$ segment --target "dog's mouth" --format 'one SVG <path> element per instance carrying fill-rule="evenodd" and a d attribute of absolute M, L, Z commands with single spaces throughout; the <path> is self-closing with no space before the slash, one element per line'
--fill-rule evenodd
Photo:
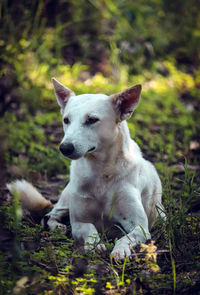
<path fill-rule="evenodd" d="M 93 147 L 91 148 L 86 152 L 89 153 L 95 150 L 96 148 L 97 147 Z"/>

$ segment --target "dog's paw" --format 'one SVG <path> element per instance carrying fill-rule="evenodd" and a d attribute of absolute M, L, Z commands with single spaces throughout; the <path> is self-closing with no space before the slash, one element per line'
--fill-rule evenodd
<path fill-rule="evenodd" d="M 116 245 L 111 253 L 111 257 L 112 257 L 116 260 L 122 260 L 131 256 L 131 250 L 129 246 L 127 245 L 124 246 L 122 244 L 121 246 L 117 246 L 116 248 Z"/>
<path fill-rule="evenodd" d="M 96 248 L 98 252 L 105 252 L 107 250 L 106 247 L 103 243 L 99 243 Z"/>
<path fill-rule="evenodd" d="M 56 228 L 60 229 L 61 233 L 61 234 L 66 235 L 67 231 L 67 229 L 66 225 L 59 223 L 58 222 Z"/>
<path fill-rule="evenodd" d="M 57 228 L 61 230 L 61 234 L 65 235 L 67 233 L 67 229 L 66 225 L 65 225 L 61 223 L 60 223 L 54 219 L 51 219 L 51 218 L 47 221 L 47 225 L 50 230 L 52 230 L 57 229 Z"/>
<path fill-rule="evenodd" d="M 112 257 L 116 260 L 122 260 L 126 258 L 126 257 L 128 258 L 130 257 L 132 253 L 131 249 L 137 244 L 133 242 L 135 241 L 131 241 L 126 237 L 124 237 L 117 241 L 114 247 L 114 248 L 111 253 L 111 257 Z"/>

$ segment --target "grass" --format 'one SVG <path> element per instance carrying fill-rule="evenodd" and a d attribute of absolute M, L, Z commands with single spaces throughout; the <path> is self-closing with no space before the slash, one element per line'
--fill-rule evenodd
<path fill-rule="evenodd" d="M 3 242 L 0 249 L 0 294 L 137 294 L 198 294 L 200 287 L 200 243 L 199 218 L 194 212 L 199 210 L 199 198 L 200 194 L 198 162 L 199 152 L 198 140 L 200 124 L 197 124 L 198 116 L 195 106 L 197 92 L 194 93 L 195 78 L 183 72 L 176 70 L 172 63 L 168 62 L 164 65 L 168 68 L 169 74 L 166 78 L 159 74 L 148 76 L 127 76 L 123 67 L 117 84 L 113 78 L 107 78 L 98 73 L 92 77 L 87 74 L 85 80 L 80 78 L 87 69 L 79 64 L 72 67 L 59 66 L 52 72 L 39 63 L 35 72 L 24 68 L 23 76 L 27 79 L 22 79 L 20 84 L 21 102 L 17 109 L 10 109 L 1 120 L 2 155 L 6 172 L 5 179 L 9 181 L 22 176 L 34 182 L 41 187 L 45 195 L 55 195 L 64 187 L 65 181 L 62 175 L 68 175 L 69 169 L 69 162 L 63 159 L 58 152 L 58 144 L 62 136 L 61 125 L 58 108 L 56 104 L 50 79 L 54 75 L 77 93 L 93 92 L 114 93 L 134 83 L 143 83 L 143 92 L 141 102 L 129 124 L 131 134 L 141 146 L 145 157 L 155 163 L 161 177 L 163 186 L 163 200 L 167 218 L 165 222 L 158 220 L 152 231 L 152 240 L 144 245 L 137 246 L 133 253 L 133 259 L 120 262 L 113 261 L 109 254 L 115 241 L 105 240 L 107 251 L 103 256 L 98 253 L 91 253 L 84 255 L 76 248 L 72 239 L 69 224 L 67 235 L 63 236 L 58 229 L 52 232 L 45 231 L 31 216 L 21 217 L 21 209 L 16 196 L 11 202 L 7 200 L 6 190 L 2 190 L 2 194 L 0 210 L 0 220 L 3 225 L 1 235 Z M 189 102 L 184 98 L 186 93 L 191 98 Z M 34 97 L 34 103 L 29 105 L 30 97 Z M 30 58 L 24 55 L 23 59 Z M 33 54 L 32 59 L 36 62 Z"/>

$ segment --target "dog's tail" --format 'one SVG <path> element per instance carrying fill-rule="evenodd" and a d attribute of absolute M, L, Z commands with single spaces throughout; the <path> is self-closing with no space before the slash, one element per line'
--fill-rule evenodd
<path fill-rule="evenodd" d="M 16 194 L 18 195 L 22 205 L 22 208 L 32 212 L 42 211 L 44 209 L 49 208 L 53 208 L 53 204 L 48 200 L 43 197 L 33 185 L 28 182 L 24 180 L 18 180 L 6 185 L 8 189 L 12 195 Z"/>

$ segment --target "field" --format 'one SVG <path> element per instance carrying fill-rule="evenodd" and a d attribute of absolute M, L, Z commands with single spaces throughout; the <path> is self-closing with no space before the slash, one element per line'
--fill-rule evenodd
<path fill-rule="evenodd" d="M 135 65 L 131 67 L 131 55 L 119 56 L 119 33 L 126 38 L 130 37 L 129 26 L 120 11 L 120 4 L 113 5 L 114 1 L 105 1 L 106 7 L 99 7 L 97 0 L 94 8 L 90 2 L 80 1 L 83 9 L 77 10 L 77 5 L 65 0 L 74 12 L 75 31 L 79 37 L 76 41 L 83 42 L 82 51 L 72 43 L 65 49 L 64 36 L 66 43 L 72 35 L 70 24 L 62 22 L 62 7 L 59 6 L 59 17 L 56 24 L 45 23 L 42 11 L 44 3 L 39 0 L 37 8 L 24 7 L 25 12 L 21 20 L 15 18 L 12 25 L 11 18 L 16 8 L 14 4 L 9 9 L 6 2 L 2 5 L 1 21 L 4 24 L 1 29 L 0 48 L 3 52 L 0 73 L 1 116 L 0 121 L 0 181 L 1 185 L 0 202 L 0 221 L 2 225 L 0 231 L 0 294 L 127 294 L 200 294 L 200 115 L 200 78 L 199 61 L 192 42 L 186 47 L 183 43 L 166 54 L 165 40 L 158 27 L 152 46 L 159 48 L 158 55 L 149 57 L 149 62 L 142 60 L 146 53 L 142 51 L 135 55 Z M 88 93 L 99 93 L 112 94 L 135 84 L 141 83 L 143 88 L 140 104 L 128 122 L 131 135 L 141 147 L 145 158 L 154 163 L 162 180 L 163 190 L 163 200 L 167 221 L 158 220 L 152 231 L 152 240 L 137 246 L 130 260 L 115 261 L 109 256 L 115 240 L 108 240 L 106 235 L 102 236 L 108 251 L 103 255 L 97 252 L 85 254 L 74 245 L 68 218 L 64 221 L 69 225 L 66 237 L 58 230 L 50 232 L 39 224 L 42 216 L 23 214 L 17 195 L 11 197 L 6 188 L 6 183 L 19 178 L 27 179 L 37 187 L 45 197 L 55 202 L 69 179 L 69 168 L 70 162 L 62 157 L 58 148 L 63 134 L 60 111 L 57 105 L 51 80 L 54 76 L 77 94 Z M 85 44 L 100 44 L 107 34 L 98 28 L 98 20 L 84 34 L 77 19 L 89 7 L 95 20 L 97 11 L 101 13 L 101 23 L 108 27 L 113 25 L 111 15 L 120 19 L 124 31 L 120 32 L 120 28 L 115 25 L 115 35 L 101 56 L 95 57 Z M 137 25 L 144 40 L 149 40 L 142 29 L 149 23 L 140 23 L 140 12 L 145 17 L 146 10 L 139 3 L 133 8 L 128 1 L 130 11 L 136 11 Z M 181 48 L 185 48 L 185 62 L 178 60 L 177 50 Z M 99 37 L 90 40 L 88 36 L 90 30 Z M 167 40 L 173 44 L 178 32 L 174 32 L 174 40 L 166 35 Z M 28 21 L 27 17 L 33 17 L 33 28 Z M 15 22 L 19 22 L 21 26 L 15 28 Z M 160 5 L 153 3 L 151 8 Z M 73 59 L 72 63 L 67 62 L 69 58 Z M 69 26 L 68 32 L 63 31 Z M 87 43 L 83 36 L 87 36 Z M 85 28 L 89 25 L 84 23 Z"/>

